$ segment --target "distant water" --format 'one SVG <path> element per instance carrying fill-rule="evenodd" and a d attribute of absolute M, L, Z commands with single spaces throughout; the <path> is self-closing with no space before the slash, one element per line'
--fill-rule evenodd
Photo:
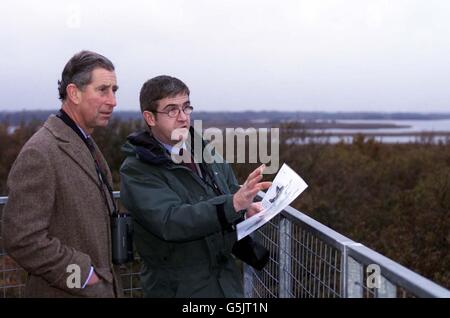
<path fill-rule="evenodd" d="M 339 142 L 352 143 L 354 134 L 363 134 L 369 136 L 377 141 L 384 143 L 416 143 L 414 142 L 450 143 L 450 136 L 446 135 L 450 132 L 450 119 L 445 119 L 441 120 L 337 120 L 336 123 L 363 124 L 378 124 L 385 125 L 389 124 L 394 125 L 408 126 L 410 127 L 394 128 L 354 129 L 339 129 L 335 128 L 329 129 L 312 129 L 307 131 L 314 133 L 327 133 L 333 135 L 329 137 L 308 137 L 304 139 L 297 138 L 289 140 L 288 143 L 303 144 L 312 142 L 321 143 L 335 143 Z M 417 136 L 419 133 L 432 133 L 432 136 L 427 137 Z M 399 133 L 407 135 L 394 135 Z M 339 134 L 339 136 L 335 135 L 332 134 Z"/>
<path fill-rule="evenodd" d="M 405 126 L 411 126 L 407 128 L 393 128 L 385 129 L 387 128 L 373 129 L 328 129 L 312 130 L 312 131 L 332 133 L 347 133 L 351 134 L 360 133 L 407 133 L 430 132 L 450 132 L 450 119 L 445 119 L 441 120 L 339 120 L 335 122 L 340 123 L 345 123 L 354 124 L 359 123 L 366 124 L 391 124 Z"/>
<path fill-rule="evenodd" d="M 379 142 L 389 144 L 421 143 L 432 143 L 437 144 L 439 143 L 450 144 L 450 136 L 434 136 L 426 138 L 422 138 L 415 136 L 410 136 L 404 135 L 406 136 L 369 136 Z M 349 143 L 353 143 L 353 136 L 332 136 L 328 137 L 307 137 L 303 139 L 299 138 L 293 138 L 289 139 L 286 143 L 291 144 L 298 144 L 321 143 L 326 143 L 335 144 L 339 142 Z"/>

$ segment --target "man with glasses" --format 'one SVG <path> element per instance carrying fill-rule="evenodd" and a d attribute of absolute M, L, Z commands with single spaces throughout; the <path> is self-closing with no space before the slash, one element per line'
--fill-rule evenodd
<path fill-rule="evenodd" d="M 143 86 L 140 93 L 141 112 L 150 130 L 131 134 L 123 148 L 126 158 L 121 167 L 121 198 L 124 205 L 133 215 L 135 242 L 137 250 L 143 261 L 141 276 L 141 283 L 146 297 L 243 297 L 242 277 L 231 251 L 236 240 L 235 224 L 243 219 L 244 215 L 248 217 L 261 211 L 261 204 L 252 202 L 258 191 L 270 187 L 270 182 L 261 182 L 263 167 L 258 168 L 250 174 L 242 187 L 239 186 L 230 166 L 222 160 L 203 160 L 204 150 L 200 156 L 193 151 L 195 140 L 200 140 L 203 151 L 205 145 L 190 125 L 190 115 L 193 110 L 189 99 L 190 92 L 187 86 L 179 79 L 168 76 L 158 76 L 147 81 Z"/>

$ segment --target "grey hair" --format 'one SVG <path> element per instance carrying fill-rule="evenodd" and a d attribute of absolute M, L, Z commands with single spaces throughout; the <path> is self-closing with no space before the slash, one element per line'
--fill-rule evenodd
<path fill-rule="evenodd" d="M 92 71 L 97 68 L 102 68 L 110 71 L 114 71 L 114 66 L 112 62 L 104 56 L 94 52 L 83 50 L 72 57 L 66 64 L 62 73 L 61 79 L 58 84 L 59 99 L 63 101 L 67 98 L 67 86 L 72 83 L 76 85 L 80 89 L 82 89 L 92 81 Z"/>

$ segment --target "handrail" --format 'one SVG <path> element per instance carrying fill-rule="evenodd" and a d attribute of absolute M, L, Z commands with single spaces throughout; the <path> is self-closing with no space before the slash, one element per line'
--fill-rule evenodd
<path fill-rule="evenodd" d="M 391 288 L 387 294 L 391 297 L 395 297 L 397 286 L 402 288 L 418 297 L 441 297 L 450 298 L 450 291 L 426 278 L 360 243 L 356 242 L 324 225 L 303 213 L 289 206 L 280 213 L 281 221 L 279 229 L 280 243 L 278 247 L 280 255 L 280 264 L 283 270 L 279 269 L 280 276 L 279 297 L 289 297 L 289 292 L 296 282 L 291 281 L 291 273 L 286 271 L 291 271 L 289 257 L 294 257 L 290 254 L 291 244 L 287 238 L 291 237 L 291 223 L 299 226 L 318 239 L 339 251 L 341 255 L 340 271 L 341 297 L 362 297 L 363 281 L 362 267 L 374 264 L 378 265 L 383 281 Z M 252 284 L 251 272 L 246 267 L 244 284 Z M 8 197 L 0 196 L 0 206 L 7 203 Z M 120 199 L 120 192 L 115 190 L 113 194 L 115 199 Z M 246 285 L 246 295 L 251 295 L 251 286 Z M 265 192 L 259 192 L 258 196 L 263 197 Z M 377 297 L 385 295 L 381 293 Z"/>
<path fill-rule="evenodd" d="M 301 212 L 289 206 L 282 213 L 283 216 L 294 222 L 300 222 L 323 241 L 343 251 L 346 249 L 347 256 L 352 258 L 365 265 L 375 264 L 380 266 L 382 276 L 402 287 L 411 291 L 416 295 L 420 297 L 441 297 L 450 298 L 450 291 L 426 278 L 371 249 L 363 245 L 348 238 L 315 220 Z"/>

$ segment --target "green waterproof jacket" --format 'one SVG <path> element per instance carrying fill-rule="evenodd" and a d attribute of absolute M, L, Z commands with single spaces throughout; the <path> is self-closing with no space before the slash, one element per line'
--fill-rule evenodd
<path fill-rule="evenodd" d="M 143 266 L 141 274 L 141 282 L 146 297 L 243 297 L 241 272 L 231 252 L 233 245 L 236 241 L 235 224 L 242 219 L 242 212 L 238 213 L 234 210 L 232 196 L 239 188 L 237 181 L 231 168 L 227 163 L 201 163 L 202 177 L 191 171 L 186 165 L 174 163 L 165 148 L 153 138 L 149 132 L 131 134 L 122 149 L 126 156 L 120 170 L 121 180 L 121 200 L 128 211 L 133 215 L 134 225 L 134 239 L 137 251 L 143 260 Z M 202 153 L 208 153 L 200 138 Z M 191 140 L 188 144 L 188 149 L 194 148 Z"/>

